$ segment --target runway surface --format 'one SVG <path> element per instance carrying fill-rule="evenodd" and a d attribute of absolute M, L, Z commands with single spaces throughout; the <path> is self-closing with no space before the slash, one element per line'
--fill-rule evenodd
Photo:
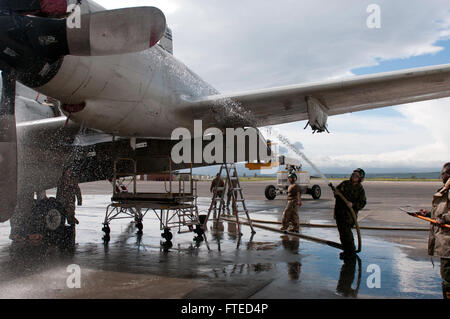
<path fill-rule="evenodd" d="M 439 259 L 434 259 L 434 268 L 427 254 L 428 231 L 404 231 L 362 230 L 363 244 L 359 262 L 345 264 L 339 258 L 339 250 L 329 246 L 261 229 L 252 237 L 248 226 L 242 226 L 243 236 L 239 242 L 235 224 L 223 221 L 215 231 L 212 221 L 208 223 L 207 240 L 196 244 L 193 233 L 178 234 L 174 229 L 173 246 L 168 249 L 160 235 L 159 221 L 153 213 L 144 218 L 144 234 L 138 237 L 134 224 L 127 219 L 115 220 L 111 223 L 111 242 L 104 246 L 101 230 L 106 208 L 110 202 L 111 188 L 107 181 L 82 185 L 83 206 L 76 209 L 80 224 L 77 229 L 77 244 L 74 254 L 62 253 L 55 248 L 17 247 L 9 240 L 9 223 L 0 224 L 0 298 L 258 298 L 441 298 Z M 360 226 L 374 226 L 428 228 L 427 223 L 408 216 L 397 208 L 409 205 L 415 208 L 429 208 L 433 194 L 441 184 L 436 182 L 369 182 L 364 183 L 368 200 L 367 207 L 359 213 Z M 250 214 L 254 219 L 280 221 L 286 200 L 282 195 L 273 201 L 265 200 L 264 189 L 270 182 L 242 182 Z M 323 189 L 322 199 L 316 201 L 305 195 L 304 204 L 299 213 L 302 222 L 321 224 L 334 224 L 332 213 L 334 202 L 331 191 L 320 181 L 316 181 Z M 337 230 L 333 228 L 302 228 L 302 234 L 339 242 Z M 205 214 L 210 202 L 209 183 L 202 181 L 199 185 L 199 210 Z M 80 281 L 81 288 L 69 288 L 67 282 L 71 280 L 70 265 L 78 265 L 81 272 Z M 145 182 L 139 183 L 140 191 L 161 191 L 162 183 Z"/>

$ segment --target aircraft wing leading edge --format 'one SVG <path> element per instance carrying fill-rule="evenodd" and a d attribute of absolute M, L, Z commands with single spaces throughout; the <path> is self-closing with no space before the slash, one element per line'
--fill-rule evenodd
<path fill-rule="evenodd" d="M 241 106 L 255 117 L 258 126 L 274 125 L 305 120 L 312 120 L 314 108 L 307 100 L 317 101 L 326 116 L 335 115 L 427 100 L 450 97 L 450 64 L 436 66 L 427 67 L 355 77 L 336 81 L 331 81 L 301 85 L 297 85 L 233 94 L 214 95 L 194 100 L 186 101 L 186 109 L 193 113 L 198 119 L 202 119 L 210 124 L 214 124 L 214 112 L 209 111 L 215 106 L 226 104 L 230 101 Z"/>

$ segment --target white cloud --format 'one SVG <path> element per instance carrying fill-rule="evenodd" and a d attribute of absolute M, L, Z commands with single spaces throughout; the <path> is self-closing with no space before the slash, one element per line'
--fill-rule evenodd
<path fill-rule="evenodd" d="M 366 8 L 373 0 L 324 1 L 309 1 L 283 0 L 263 3 L 257 0 L 236 1 L 210 0 L 157 0 L 151 1 L 127 1 L 125 6 L 144 5 L 156 5 L 164 11 L 173 30 L 175 55 L 203 78 L 221 91 L 236 91 L 335 78 L 351 75 L 351 70 L 360 67 L 376 65 L 380 60 L 405 59 L 420 55 L 427 55 L 432 62 L 433 55 L 442 50 L 437 41 L 450 38 L 450 4 L 448 0 L 396 0 L 377 0 L 381 8 L 382 29 L 367 29 L 366 22 L 368 15 Z M 432 167 L 438 168 L 443 161 L 450 160 L 450 131 L 444 120 L 448 99 L 409 105 L 397 108 L 402 116 L 370 116 L 365 113 L 344 115 L 330 118 L 331 135 L 313 135 L 303 130 L 304 122 L 280 126 L 293 142 L 301 140 L 307 153 L 321 165 L 337 167 L 357 166 L 427 168 Z M 123 1 L 100 0 L 98 2 L 110 8 L 123 6 Z"/>
<path fill-rule="evenodd" d="M 235 1 L 211 0 L 184 0 L 146 1 L 126 1 L 126 6 L 141 5 L 153 5 L 161 7 L 174 31 L 175 55 L 221 91 L 234 91 L 346 76 L 352 68 L 377 64 L 378 59 L 408 58 L 415 55 L 435 53 L 442 49 L 433 44 L 448 32 L 450 7 L 447 0 L 430 0 L 425 3 L 421 0 L 398 1 L 382 0 L 377 1 L 381 8 L 382 29 L 368 29 L 366 23 L 368 15 L 366 8 L 373 0 L 325 1 L 308 1 L 286 0 L 262 3 L 257 0 Z M 125 2 L 114 0 L 101 0 L 97 1 L 109 8 L 123 6 Z"/>
<path fill-rule="evenodd" d="M 167 15 L 173 14 L 180 9 L 180 5 L 175 2 L 177 1 L 153 0 L 150 1 L 146 0 L 129 0 L 125 1 L 121 0 L 93 0 L 108 9 L 111 9 L 127 7 L 152 6 L 154 6 L 160 9 Z"/>

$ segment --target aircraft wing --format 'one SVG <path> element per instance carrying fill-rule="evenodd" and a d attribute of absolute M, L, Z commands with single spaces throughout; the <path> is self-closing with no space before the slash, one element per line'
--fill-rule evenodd
<path fill-rule="evenodd" d="M 346 79 L 300 85 L 296 85 L 232 94 L 214 95 L 195 100 L 186 101 L 190 112 L 194 113 L 198 119 L 202 119 L 211 124 L 220 121 L 219 117 L 223 116 L 218 106 L 226 106 L 234 112 L 241 113 L 240 107 L 252 114 L 258 126 L 273 125 L 304 120 L 309 120 L 312 127 L 321 130 L 325 130 L 327 116 L 335 115 L 420 101 L 442 98 L 450 96 L 450 64 L 419 68 L 378 74 L 354 77 Z"/>

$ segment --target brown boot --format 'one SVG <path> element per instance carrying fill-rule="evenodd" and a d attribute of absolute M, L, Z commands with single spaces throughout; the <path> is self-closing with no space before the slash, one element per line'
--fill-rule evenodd
<path fill-rule="evenodd" d="M 450 285 L 448 283 L 444 282 L 442 282 L 442 289 L 443 295 L 443 299 L 448 300 L 450 299 Z"/>
<path fill-rule="evenodd" d="M 41 234 L 31 234 L 26 237 L 28 237 L 28 241 L 31 245 L 36 246 L 41 244 L 43 239 L 43 235 Z"/>

